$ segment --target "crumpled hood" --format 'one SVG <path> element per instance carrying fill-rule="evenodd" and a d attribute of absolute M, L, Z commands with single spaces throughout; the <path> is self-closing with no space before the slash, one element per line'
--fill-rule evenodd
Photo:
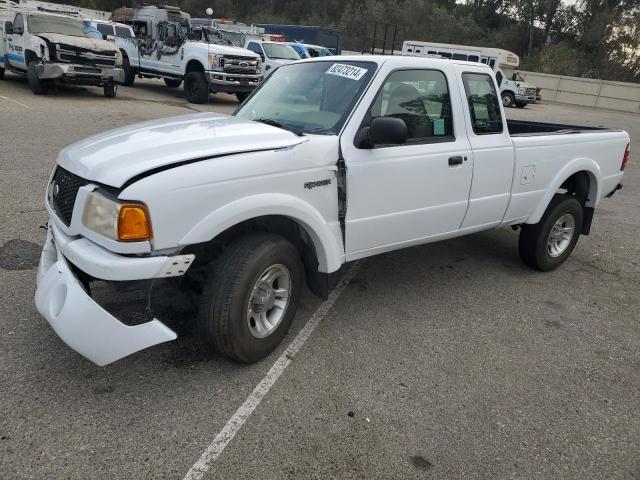
<path fill-rule="evenodd" d="M 305 141 L 305 139 L 283 129 L 227 115 L 212 113 L 198 113 L 145 122 L 109 131 L 89 137 L 62 150 L 58 158 L 59 165 L 82 178 L 118 188 L 131 178 L 150 170 L 194 159 L 230 154 L 290 147 Z"/>
<path fill-rule="evenodd" d="M 99 52 L 118 52 L 119 50 L 114 43 L 105 40 L 83 37 L 63 35 L 55 33 L 39 33 L 38 36 L 56 44 L 63 44 L 77 47 Z"/>

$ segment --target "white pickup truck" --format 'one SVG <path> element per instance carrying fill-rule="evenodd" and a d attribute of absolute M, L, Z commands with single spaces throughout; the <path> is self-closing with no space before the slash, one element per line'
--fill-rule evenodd
<path fill-rule="evenodd" d="M 162 78 L 167 86 L 177 89 L 184 81 L 184 93 L 187 100 L 192 103 L 204 103 L 208 101 L 209 93 L 222 92 L 234 94 L 241 102 L 258 86 L 262 79 L 261 62 L 258 55 L 240 47 L 221 44 L 213 39 L 206 41 L 193 41 L 189 39 L 190 16 L 176 7 L 147 5 L 136 9 L 122 8 L 117 10 L 111 18 L 131 25 L 136 33 L 136 38 L 114 37 L 115 43 L 122 53 L 125 73 L 125 86 L 132 86 L 136 75 L 152 78 Z"/>
<path fill-rule="evenodd" d="M 546 272 L 566 261 L 581 234 L 589 234 L 595 207 L 618 189 L 629 154 L 629 135 L 624 131 L 506 120 L 492 69 L 480 64 L 429 58 L 381 56 L 343 56 L 305 60 L 280 67 L 232 116 L 204 113 L 157 120 L 102 133 L 70 146 L 61 151 L 47 187 L 48 232 L 38 271 L 37 308 L 67 345 L 101 366 L 153 345 L 175 339 L 178 334 L 158 318 L 142 321 L 118 320 L 89 295 L 96 279 L 114 283 L 153 280 L 153 288 L 167 276 L 191 288 L 200 311 L 195 321 L 214 348 L 238 362 L 255 362 L 279 345 L 294 318 L 305 276 L 311 291 L 326 298 L 329 274 L 345 263 L 380 253 L 504 226 L 520 227 L 519 253 L 526 264 Z"/>
<path fill-rule="evenodd" d="M 8 70 L 27 77 L 29 85 L 34 94 L 45 94 L 57 82 L 85 85 L 102 86 L 106 97 L 116 97 L 117 83 L 124 82 L 124 72 L 122 68 L 122 56 L 113 43 L 103 40 L 90 21 L 72 17 L 64 14 L 45 13 L 17 7 L 6 11 L 11 14 L 10 19 L 5 21 L 0 26 L 0 80 L 4 75 L 4 71 Z"/>

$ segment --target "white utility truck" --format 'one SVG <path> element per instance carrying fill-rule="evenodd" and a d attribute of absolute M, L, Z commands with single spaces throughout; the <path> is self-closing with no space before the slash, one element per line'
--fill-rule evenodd
<path fill-rule="evenodd" d="M 416 41 L 404 41 L 402 47 L 402 53 L 413 55 L 437 55 L 448 59 L 478 62 L 489 65 L 494 71 L 500 90 L 502 102 L 505 107 L 514 107 L 524 108 L 527 104 L 536 102 L 536 87 L 527 83 L 515 69 L 520 65 L 520 59 L 515 53 L 502 49 Z"/>
<path fill-rule="evenodd" d="M 345 263 L 384 252 L 506 226 L 520 229 L 519 252 L 525 264 L 543 271 L 554 269 L 568 258 L 580 236 L 589 233 L 595 208 L 618 189 L 629 154 L 629 136 L 625 131 L 521 121 L 507 121 L 491 67 L 478 63 L 412 56 L 339 56 L 304 60 L 279 67 L 233 115 L 202 113 L 151 121 L 95 135 L 61 150 L 47 186 L 48 233 L 40 261 L 35 301 L 39 311 L 69 346 L 100 366 L 150 346 L 175 339 L 178 333 L 152 314 L 148 320 L 116 318 L 91 297 L 91 283 L 100 280 L 117 286 L 141 280 L 153 290 L 165 279 L 189 289 L 200 311 L 194 321 L 207 341 L 219 351 L 240 362 L 254 362 L 264 357 L 282 341 L 295 315 L 305 276 L 311 290 L 324 298 L 328 293 L 328 277 Z"/>
<path fill-rule="evenodd" d="M 7 70 L 27 77 L 29 85 L 34 94 L 44 94 L 57 82 L 87 85 L 102 86 L 106 97 L 116 97 L 117 83 L 124 82 L 124 72 L 122 68 L 122 56 L 113 43 L 103 40 L 90 20 L 74 10 L 57 10 L 53 13 L 41 7 L 34 8 L 30 6 L 5 1 L 0 3 L 0 18 L 5 17 L 0 24 L 0 80 Z"/>
<path fill-rule="evenodd" d="M 265 78 L 271 74 L 275 69 L 281 66 L 301 59 L 300 55 L 289 45 L 283 42 L 257 40 L 255 39 L 247 39 L 244 46 L 247 49 L 259 55 L 262 61 L 263 74 Z"/>
<path fill-rule="evenodd" d="M 115 44 L 120 48 L 124 58 L 125 85 L 132 86 L 136 75 L 153 78 L 163 78 L 167 86 L 177 89 L 183 81 L 185 97 L 191 103 L 206 103 L 210 93 L 223 92 L 235 94 L 239 101 L 243 101 L 259 84 L 262 79 L 260 59 L 257 55 L 243 48 L 221 44 L 217 42 L 193 41 L 189 39 L 190 25 L 190 16 L 176 7 L 162 6 L 144 6 L 136 9 L 122 8 L 115 11 L 111 20 L 131 25 L 137 38 L 114 37 Z"/>

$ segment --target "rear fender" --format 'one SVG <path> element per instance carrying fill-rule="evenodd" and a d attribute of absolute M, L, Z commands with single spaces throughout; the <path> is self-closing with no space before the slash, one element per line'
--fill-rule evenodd
<path fill-rule="evenodd" d="M 589 173 L 590 183 L 588 198 L 585 205 L 586 207 L 595 208 L 599 202 L 601 196 L 602 180 L 602 176 L 601 169 L 595 161 L 589 158 L 578 158 L 573 160 L 563 167 L 555 176 L 545 194 L 534 209 L 532 213 L 525 223 L 532 224 L 538 223 L 547 208 L 553 197 L 567 179 L 576 173 L 583 171 Z"/>

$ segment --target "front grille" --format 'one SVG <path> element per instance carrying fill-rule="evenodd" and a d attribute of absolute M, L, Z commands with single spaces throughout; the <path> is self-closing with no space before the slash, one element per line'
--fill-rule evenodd
<path fill-rule="evenodd" d="M 49 186 L 48 195 L 49 201 L 54 210 L 66 225 L 70 225 L 75 202 L 79 188 L 89 183 L 85 180 L 59 166 L 58 166 L 54 174 L 53 179 Z"/>
<path fill-rule="evenodd" d="M 250 57 L 224 56 L 222 61 L 222 65 L 224 72 L 229 73 L 251 73 L 253 74 L 258 73 L 258 60 L 254 58 Z"/>
<path fill-rule="evenodd" d="M 526 91 L 527 94 L 530 95 L 535 95 L 536 93 L 536 89 L 534 88 L 527 88 Z"/>
<path fill-rule="evenodd" d="M 116 52 L 93 52 L 89 50 L 76 48 L 65 45 L 58 45 L 56 49 L 56 56 L 59 61 L 67 63 L 72 63 L 82 65 L 96 66 L 115 67 L 116 65 Z"/>

